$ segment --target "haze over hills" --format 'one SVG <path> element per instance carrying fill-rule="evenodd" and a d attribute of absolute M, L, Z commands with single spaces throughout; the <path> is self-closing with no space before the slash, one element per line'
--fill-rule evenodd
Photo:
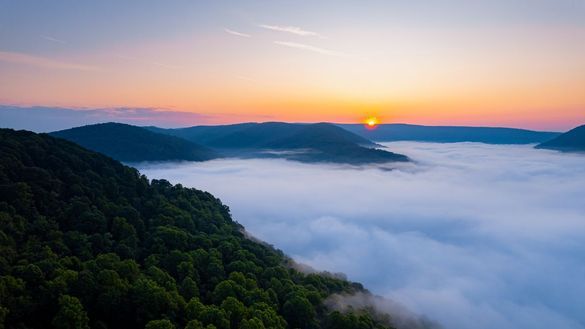
<path fill-rule="evenodd" d="M 100 152 L 120 161 L 134 162 L 145 161 L 169 161 L 173 160 L 204 161 L 217 158 L 218 154 L 210 149 L 181 138 L 156 133 L 143 128 L 125 124 L 115 123 L 104 123 L 68 129 L 51 133 L 53 136 L 69 140 L 92 150 Z"/>
<path fill-rule="evenodd" d="M 155 127 L 146 127 L 153 131 L 183 138 L 217 150 L 225 155 L 247 157 L 278 157 L 305 162 L 329 162 L 353 164 L 379 163 L 397 161 L 409 161 L 406 156 L 379 149 L 374 149 L 377 145 L 371 141 L 329 123 L 303 124 L 276 122 L 266 123 L 246 123 L 231 125 L 209 126 L 196 126 L 187 128 L 171 129 L 163 129 Z"/>
<path fill-rule="evenodd" d="M 73 143 L 44 134 L 0 129 L 0 309 L 0 324 L 7 328 L 215 328 L 219 329 L 240 328 L 393 329 L 392 319 L 363 304 L 340 312 L 326 306 L 325 301 L 335 293 L 337 298 L 356 293 L 370 295 L 360 284 L 321 274 L 304 274 L 293 268 L 293 263 L 281 252 L 247 237 L 242 226 L 232 220 L 229 209 L 211 194 L 160 180 L 150 181 L 136 170 L 95 152 L 87 150 Z M 431 328 L 435 325 L 413 316 L 404 328 Z"/>
<path fill-rule="evenodd" d="M 456 142 L 478 142 L 490 144 L 523 144 L 540 143 L 551 139 L 560 135 L 562 133 L 554 132 L 546 132 L 512 128 L 488 127 L 446 126 L 429 126 L 405 124 L 381 124 L 372 129 L 367 127 L 362 124 L 337 124 L 341 127 L 355 134 L 374 141 L 384 142 L 397 141 L 414 141 L 447 143 Z"/>
<path fill-rule="evenodd" d="M 585 125 L 581 125 L 549 141 L 540 144 L 536 146 L 537 148 L 558 150 L 568 152 L 585 152 Z"/>
<path fill-rule="evenodd" d="M 353 143 L 365 146 L 376 146 L 369 140 L 338 128 L 334 125 L 328 123 L 302 124 L 279 122 L 268 122 L 264 123 L 245 123 L 229 125 L 201 126 L 173 129 L 163 129 L 155 127 L 146 127 L 152 130 L 176 136 L 211 147 L 220 148 L 231 148 L 254 149 L 262 148 L 285 149 L 300 147 L 322 147 L 328 144 Z M 324 140 L 317 139 L 318 137 L 325 138 Z"/>

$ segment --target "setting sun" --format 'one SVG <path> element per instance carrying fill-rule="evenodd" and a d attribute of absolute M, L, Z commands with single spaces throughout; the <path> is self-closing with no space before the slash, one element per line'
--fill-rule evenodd
<path fill-rule="evenodd" d="M 370 117 L 365 120 L 366 127 L 367 126 L 369 128 L 374 128 L 379 124 L 379 120 L 375 117 Z"/>

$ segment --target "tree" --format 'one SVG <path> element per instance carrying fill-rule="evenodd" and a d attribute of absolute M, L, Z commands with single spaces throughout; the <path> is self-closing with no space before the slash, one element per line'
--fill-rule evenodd
<path fill-rule="evenodd" d="M 226 313 L 224 310 L 215 305 L 209 305 L 204 308 L 200 315 L 202 322 L 209 325 L 210 324 L 214 326 L 219 329 L 230 329 L 230 322 Z"/>
<path fill-rule="evenodd" d="M 243 329 L 264 329 L 265 327 L 260 319 L 256 318 L 251 318 L 253 319 L 247 319 L 243 320 L 240 327 L 238 328 Z"/>
<path fill-rule="evenodd" d="M 315 316 L 315 311 L 313 307 L 309 301 L 305 297 L 298 295 L 294 295 L 291 299 L 287 300 L 283 306 L 283 314 L 285 318 L 291 327 L 303 328 L 307 328 Z"/>
<path fill-rule="evenodd" d="M 238 291 L 242 291 L 238 284 L 231 280 L 226 280 L 221 282 L 217 285 L 213 291 L 213 301 L 218 304 L 228 297 L 238 297 Z"/>
<path fill-rule="evenodd" d="M 0 306 L 0 329 L 5 329 L 5 323 L 6 315 L 7 317 L 9 311 L 7 308 Z"/>
<path fill-rule="evenodd" d="M 138 318 L 138 323 L 150 320 L 157 319 L 165 315 L 173 312 L 177 310 L 178 306 L 169 293 L 166 292 L 164 288 L 158 286 L 156 282 L 148 279 L 138 279 L 132 288 L 132 303 L 135 307 Z"/>
<path fill-rule="evenodd" d="M 233 297 L 228 297 L 222 302 L 221 307 L 226 313 L 230 321 L 231 328 L 237 328 L 240 322 L 244 318 L 246 311 L 246 309 L 243 303 Z"/>
<path fill-rule="evenodd" d="M 89 322 L 88 317 L 79 299 L 75 297 L 67 295 L 64 295 L 59 298 L 59 310 L 53 319 L 52 323 L 55 328 L 62 329 L 89 329 L 88 321 Z"/>
<path fill-rule="evenodd" d="M 200 321 L 196 320 L 190 320 L 185 327 L 185 329 L 204 329 L 203 325 Z"/>
<path fill-rule="evenodd" d="M 181 295 L 187 300 L 189 300 L 194 297 L 199 297 L 199 290 L 197 286 L 196 282 L 189 277 L 186 277 L 181 284 L 180 291 Z"/>
<path fill-rule="evenodd" d="M 254 303 L 249 309 L 247 316 L 249 318 L 256 318 L 262 321 L 264 327 L 270 328 L 283 329 L 287 327 L 286 322 L 282 317 L 278 314 L 276 309 L 265 303 Z"/>
<path fill-rule="evenodd" d="M 164 320 L 152 320 L 147 323 L 145 327 L 145 329 L 175 329 L 175 327 L 172 322 L 167 319 L 162 319 Z"/>
<path fill-rule="evenodd" d="M 185 307 L 185 315 L 187 320 L 195 320 L 200 319 L 201 315 L 205 308 L 205 305 L 202 304 L 199 299 L 194 297 L 189 301 Z"/>

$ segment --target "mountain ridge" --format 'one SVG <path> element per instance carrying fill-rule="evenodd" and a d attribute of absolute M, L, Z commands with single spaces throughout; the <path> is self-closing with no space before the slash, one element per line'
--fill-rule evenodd
<path fill-rule="evenodd" d="M 49 133 L 53 136 L 69 140 L 85 147 L 107 155 L 117 160 L 129 162 L 152 161 L 175 161 L 179 160 L 196 161 L 205 161 L 220 157 L 217 153 L 203 146 L 177 137 L 157 133 L 140 127 L 119 123 L 110 122 L 100 124 L 88 125 Z"/>
<path fill-rule="evenodd" d="M 287 143 L 292 137 L 298 137 L 304 131 L 318 130 L 318 128 L 325 129 L 337 134 L 343 140 L 365 146 L 375 146 L 376 144 L 365 138 L 347 132 L 343 130 L 336 130 L 334 124 L 322 122 L 320 123 L 298 123 L 276 122 L 263 122 L 261 123 L 251 122 L 226 125 L 206 125 L 181 128 L 161 128 L 150 126 L 145 128 L 161 133 L 165 133 L 192 141 L 197 142 L 210 147 L 223 148 L 288 148 L 292 147 Z M 237 139 L 237 143 L 233 141 Z"/>
<path fill-rule="evenodd" d="M 536 146 L 536 148 L 545 149 L 549 149 L 567 152 L 585 152 L 585 125 L 581 125 L 555 138 L 540 144 Z"/>
<path fill-rule="evenodd" d="M 353 133 L 368 139 L 379 142 L 404 141 L 436 142 L 441 143 L 466 142 L 479 142 L 491 144 L 527 144 L 540 143 L 551 139 L 562 134 L 557 132 L 536 131 L 518 128 L 496 127 L 450 126 L 431 126 L 396 123 L 390 124 L 380 124 L 374 127 L 367 127 L 362 124 L 336 124 L 339 126 Z"/>
<path fill-rule="evenodd" d="M 153 131 L 183 138 L 217 150 L 229 156 L 244 157 L 277 157 L 304 162 L 328 162 L 359 165 L 363 164 L 408 161 L 406 156 L 375 148 L 381 146 L 330 123 L 321 123 L 307 124 L 299 123 L 267 122 L 265 123 L 245 123 L 230 125 L 204 126 L 197 126 L 173 129 L 166 129 L 155 127 L 145 127 Z M 287 153 L 266 153 L 267 150 L 292 150 L 297 152 Z"/>

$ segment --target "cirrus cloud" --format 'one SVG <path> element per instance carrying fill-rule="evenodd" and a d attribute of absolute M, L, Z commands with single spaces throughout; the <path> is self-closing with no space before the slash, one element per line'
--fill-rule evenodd
<path fill-rule="evenodd" d="M 340 57 L 344 57 L 349 56 L 349 55 L 342 52 L 332 50 L 315 46 L 300 43 L 283 41 L 274 41 L 275 44 L 282 46 L 304 50 L 313 52 L 321 54 Z"/>
<path fill-rule="evenodd" d="M 228 28 L 224 28 L 224 31 L 229 34 L 240 37 L 249 38 L 252 36 L 249 34 L 244 33 L 233 30 Z"/>
<path fill-rule="evenodd" d="M 274 25 L 260 24 L 259 27 L 270 30 L 274 31 L 281 32 L 298 35 L 299 36 L 310 36 L 321 37 L 322 39 L 322 35 L 316 32 L 312 31 L 305 30 L 299 27 L 293 26 L 284 26 Z"/>
<path fill-rule="evenodd" d="M 67 62 L 44 57 L 27 54 L 18 52 L 0 51 L 0 62 L 4 62 L 12 64 L 33 66 L 35 67 L 47 69 L 75 70 L 84 71 L 94 71 L 99 69 L 97 67 L 75 63 Z"/>

